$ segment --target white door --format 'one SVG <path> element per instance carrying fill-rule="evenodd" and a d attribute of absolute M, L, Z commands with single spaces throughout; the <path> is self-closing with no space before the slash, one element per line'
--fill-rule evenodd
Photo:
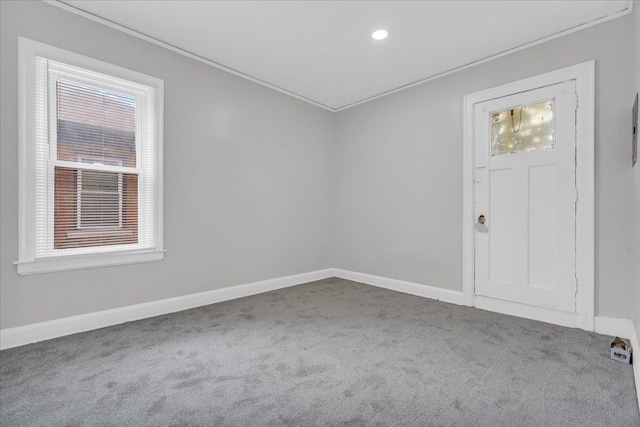
<path fill-rule="evenodd" d="M 576 92 L 575 80 L 565 82 L 491 100 L 476 104 L 474 112 L 475 184 L 475 294 L 481 296 L 573 313 L 576 312 Z"/>

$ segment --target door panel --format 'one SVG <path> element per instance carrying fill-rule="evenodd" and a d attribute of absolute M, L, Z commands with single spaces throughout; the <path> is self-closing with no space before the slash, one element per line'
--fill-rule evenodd
<path fill-rule="evenodd" d="M 528 234 L 529 242 L 528 255 L 529 281 L 530 286 L 552 290 L 555 283 L 554 271 L 549 267 L 554 265 L 557 255 L 557 247 L 555 243 L 555 238 L 557 231 L 557 225 L 555 218 L 557 209 L 556 198 L 556 164 L 533 166 L 529 168 L 529 195 L 528 212 L 530 220 Z"/>
<path fill-rule="evenodd" d="M 575 108 L 575 81 L 561 83 L 476 104 L 474 112 L 475 176 L 475 204 L 476 216 L 485 215 L 485 224 L 476 224 L 475 271 L 475 294 L 484 296 L 575 313 Z"/>
<path fill-rule="evenodd" d="M 487 212 L 489 218 L 491 218 L 491 227 L 492 239 L 489 240 L 489 269 L 488 273 L 491 280 L 495 282 L 509 283 L 513 276 L 514 261 L 512 256 L 514 243 L 513 237 L 516 229 L 514 220 L 516 215 L 513 204 L 503 198 L 497 198 Z M 489 194 L 511 194 L 513 191 L 514 174 L 512 169 L 494 169 L 489 172 Z"/>

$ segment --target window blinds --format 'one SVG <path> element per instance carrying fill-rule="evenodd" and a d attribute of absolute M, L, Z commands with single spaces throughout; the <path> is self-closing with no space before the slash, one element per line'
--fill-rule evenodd
<path fill-rule="evenodd" d="M 154 249 L 156 245 L 157 196 L 154 192 L 158 174 L 156 146 L 154 141 L 155 93 L 154 88 L 36 56 L 36 232 L 35 257 L 127 250 Z"/>

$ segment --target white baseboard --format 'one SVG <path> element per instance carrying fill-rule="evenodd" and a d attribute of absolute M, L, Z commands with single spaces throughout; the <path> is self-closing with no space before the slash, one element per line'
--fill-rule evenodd
<path fill-rule="evenodd" d="M 334 268 L 332 269 L 333 276 L 391 290 L 442 301 L 460 305 L 465 305 L 463 292 L 440 288 L 367 274 Z M 475 308 L 547 322 L 569 327 L 578 327 L 579 320 L 577 315 L 512 303 L 476 296 L 475 301 Z M 629 339 L 636 356 L 633 365 L 637 399 L 640 408 L 640 355 L 640 345 L 632 320 L 595 316 L 594 321 L 594 332 L 606 335 L 617 336 Z"/>
<path fill-rule="evenodd" d="M 409 294 L 461 305 L 465 304 L 463 292 L 440 288 L 378 276 L 334 268 L 332 272 L 332 276 Z M 503 300 L 493 304 L 490 298 L 476 296 L 475 301 L 476 308 L 557 324 L 569 327 L 578 327 L 579 320 L 577 315 L 512 303 L 506 304 Z M 617 336 L 629 339 L 636 356 L 633 365 L 637 398 L 640 407 L 640 343 L 632 320 L 595 316 L 594 321 L 594 331 L 599 334 Z"/>
<path fill-rule="evenodd" d="M 574 328 L 578 327 L 579 318 L 577 314 L 564 312 L 559 311 L 542 307 L 538 307 L 487 297 L 486 296 L 476 295 L 474 299 L 476 308 L 523 318 Z"/>
<path fill-rule="evenodd" d="M 91 330 L 184 310 L 270 291 L 327 278 L 335 276 L 332 268 L 317 271 L 234 286 L 193 294 L 101 311 L 17 327 L 0 330 L 0 350 L 19 346 L 72 334 Z"/>
<path fill-rule="evenodd" d="M 631 333 L 630 342 L 633 350 L 635 354 L 635 358 L 632 360 L 636 390 L 637 399 L 639 408 L 640 408 L 640 343 L 635 325 L 631 321 Z"/>
<path fill-rule="evenodd" d="M 110 326 L 198 307 L 224 301 L 235 299 L 332 277 L 337 277 L 362 283 L 422 297 L 460 305 L 464 305 L 464 296 L 462 292 L 373 275 L 334 268 L 327 269 L 234 286 L 193 294 L 81 315 L 0 330 L 0 350 Z M 594 320 L 594 329 L 596 333 L 629 339 L 636 355 L 640 354 L 640 343 L 632 320 L 597 316 Z M 640 360 L 634 360 L 633 366 L 638 402 L 640 407 Z M 493 311 L 504 312 L 500 307 L 484 307 L 482 298 L 476 298 L 476 307 Z M 521 317 L 529 317 L 520 310 L 516 313 L 505 312 Z M 560 319 L 561 324 L 566 320 Z"/>
<path fill-rule="evenodd" d="M 408 282 L 333 268 L 229 287 L 193 294 L 80 315 L 0 330 L 0 350 L 19 346 L 77 333 L 189 309 L 201 306 L 248 296 L 322 279 L 333 277 L 338 277 L 410 294 L 457 304 L 463 304 L 462 292 L 454 291 Z"/>
<path fill-rule="evenodd" d="M 462 292 L 410 282 L 367 274 L 334 268 L 333 271 L 335 277 L 337 277 L 400 292 L 441 301 L 460 305 L 464 305 L 464 296 Z"/>
<path fill-rule="evenodd" d="M 609 335 L 613 337 L 617 336 L 622 338 L 631 339 L 634 334 L 635 336 L 635 329 L 632 321 L 628 319 L 615 318 L 599 316 L 594 317 L 594 332 L 604 335 Z"/>

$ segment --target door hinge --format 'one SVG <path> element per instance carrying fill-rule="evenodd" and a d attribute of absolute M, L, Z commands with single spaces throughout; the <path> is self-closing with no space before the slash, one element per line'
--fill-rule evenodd
<path fill-rule="evenodd" d="M 576 111 L 579 107 L 579 99 L 578 94 L 575 94 L 574 97 L 575 109 Z"/>

